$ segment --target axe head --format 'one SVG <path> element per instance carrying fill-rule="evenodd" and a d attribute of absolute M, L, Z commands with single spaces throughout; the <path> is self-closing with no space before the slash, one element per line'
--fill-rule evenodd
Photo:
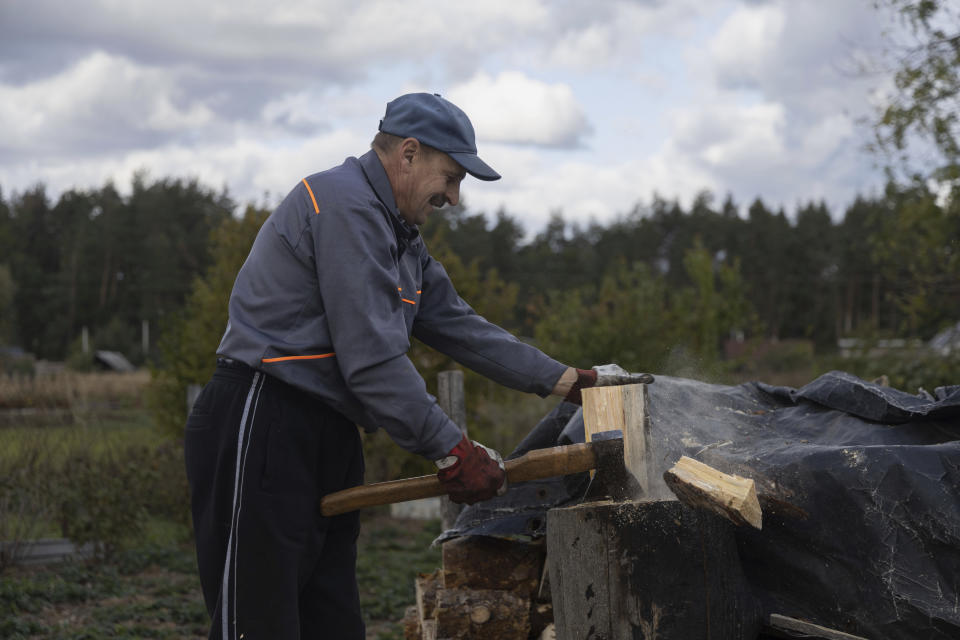
<path fill-rule="evenodd" d="M 625 465 L 623 432 L 619 430 L 611 430 L 593 434 L 592 443 L 597 461 L 596 470 L 587 489 L 584 499 L 590 501 L 609 499 L 620 501 L 631 499 L 642 491 L 639 483 Z"/>

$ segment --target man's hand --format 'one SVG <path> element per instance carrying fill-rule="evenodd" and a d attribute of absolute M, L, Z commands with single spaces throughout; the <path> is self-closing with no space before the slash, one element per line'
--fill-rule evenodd
<path fill-rule="evenodd" d="M 460 442 L 451 450 L 445 458 L 436 461 L 438 468 L 437 477 L 453 502 L 471 504 L 489 499 L 504 492 L 506 488 L 506 479 L 503 461 L 499 453 L 470 440 L 464 435 Z"/>
<path fill-rule="evenodd" d="M 647 384 L 654 382 L 654 377 L 647 373 L 629 373 L 621 367 L 615 364 L 606 364 L 593 367 L 589 370 L 576 369 L 577 378 L 573 383 L 565 396 L 564 400 L 575 404 L 582 404 L 581 390 L 585 388 L 604 386 L 613 386 L 642 383 Z"/>

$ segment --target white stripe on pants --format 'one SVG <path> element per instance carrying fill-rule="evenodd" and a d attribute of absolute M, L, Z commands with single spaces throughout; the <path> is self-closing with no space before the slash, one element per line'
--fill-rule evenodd
<path fill-rule="evenodd" d="M 239 533 L 238 529 L 240 512 L 242 504 L 242 487 L 247 451 L 258 401 L 264 377 L 258 370 L 254 375 L 245 403 L 238 434 L 231 528 L 228 542 L 227 555 L 225 559 L 223 579 L 221 587 L 221 615 L 223 640 L 231 640 L 230 629 L 235 628 L 236 616 L 236 553 L 235 546 L 239 546 Z M 233 570 L 231 575 L 231 560 L 233 564 Z M 233 580 L 233 587 L 231 590 L 231 576 Z M 231 601 L 234 608 L 231 615 Z M 246 428 L 249 420 L 250 428 Z"/>

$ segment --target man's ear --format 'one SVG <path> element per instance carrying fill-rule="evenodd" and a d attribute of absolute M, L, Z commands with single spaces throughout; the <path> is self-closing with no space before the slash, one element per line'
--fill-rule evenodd
<path fill-rule="evenodd" d="M 406 138 L 401 142 L 400 149 L 402 161 L 406 163 L 412 163 L 413 158 L 416 156 L 420 148 L 420 144 L 418 140 L 414 138 Z"/>

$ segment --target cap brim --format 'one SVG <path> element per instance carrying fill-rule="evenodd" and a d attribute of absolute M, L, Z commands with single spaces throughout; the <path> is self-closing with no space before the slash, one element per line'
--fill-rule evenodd
<path fill-rule="evenodd" d="M 463 153 L 447 153 L 453 159 L 471 175 L 478 179 L 486 181 L 495 181 L 502 177 L 475 154 Z"/>

